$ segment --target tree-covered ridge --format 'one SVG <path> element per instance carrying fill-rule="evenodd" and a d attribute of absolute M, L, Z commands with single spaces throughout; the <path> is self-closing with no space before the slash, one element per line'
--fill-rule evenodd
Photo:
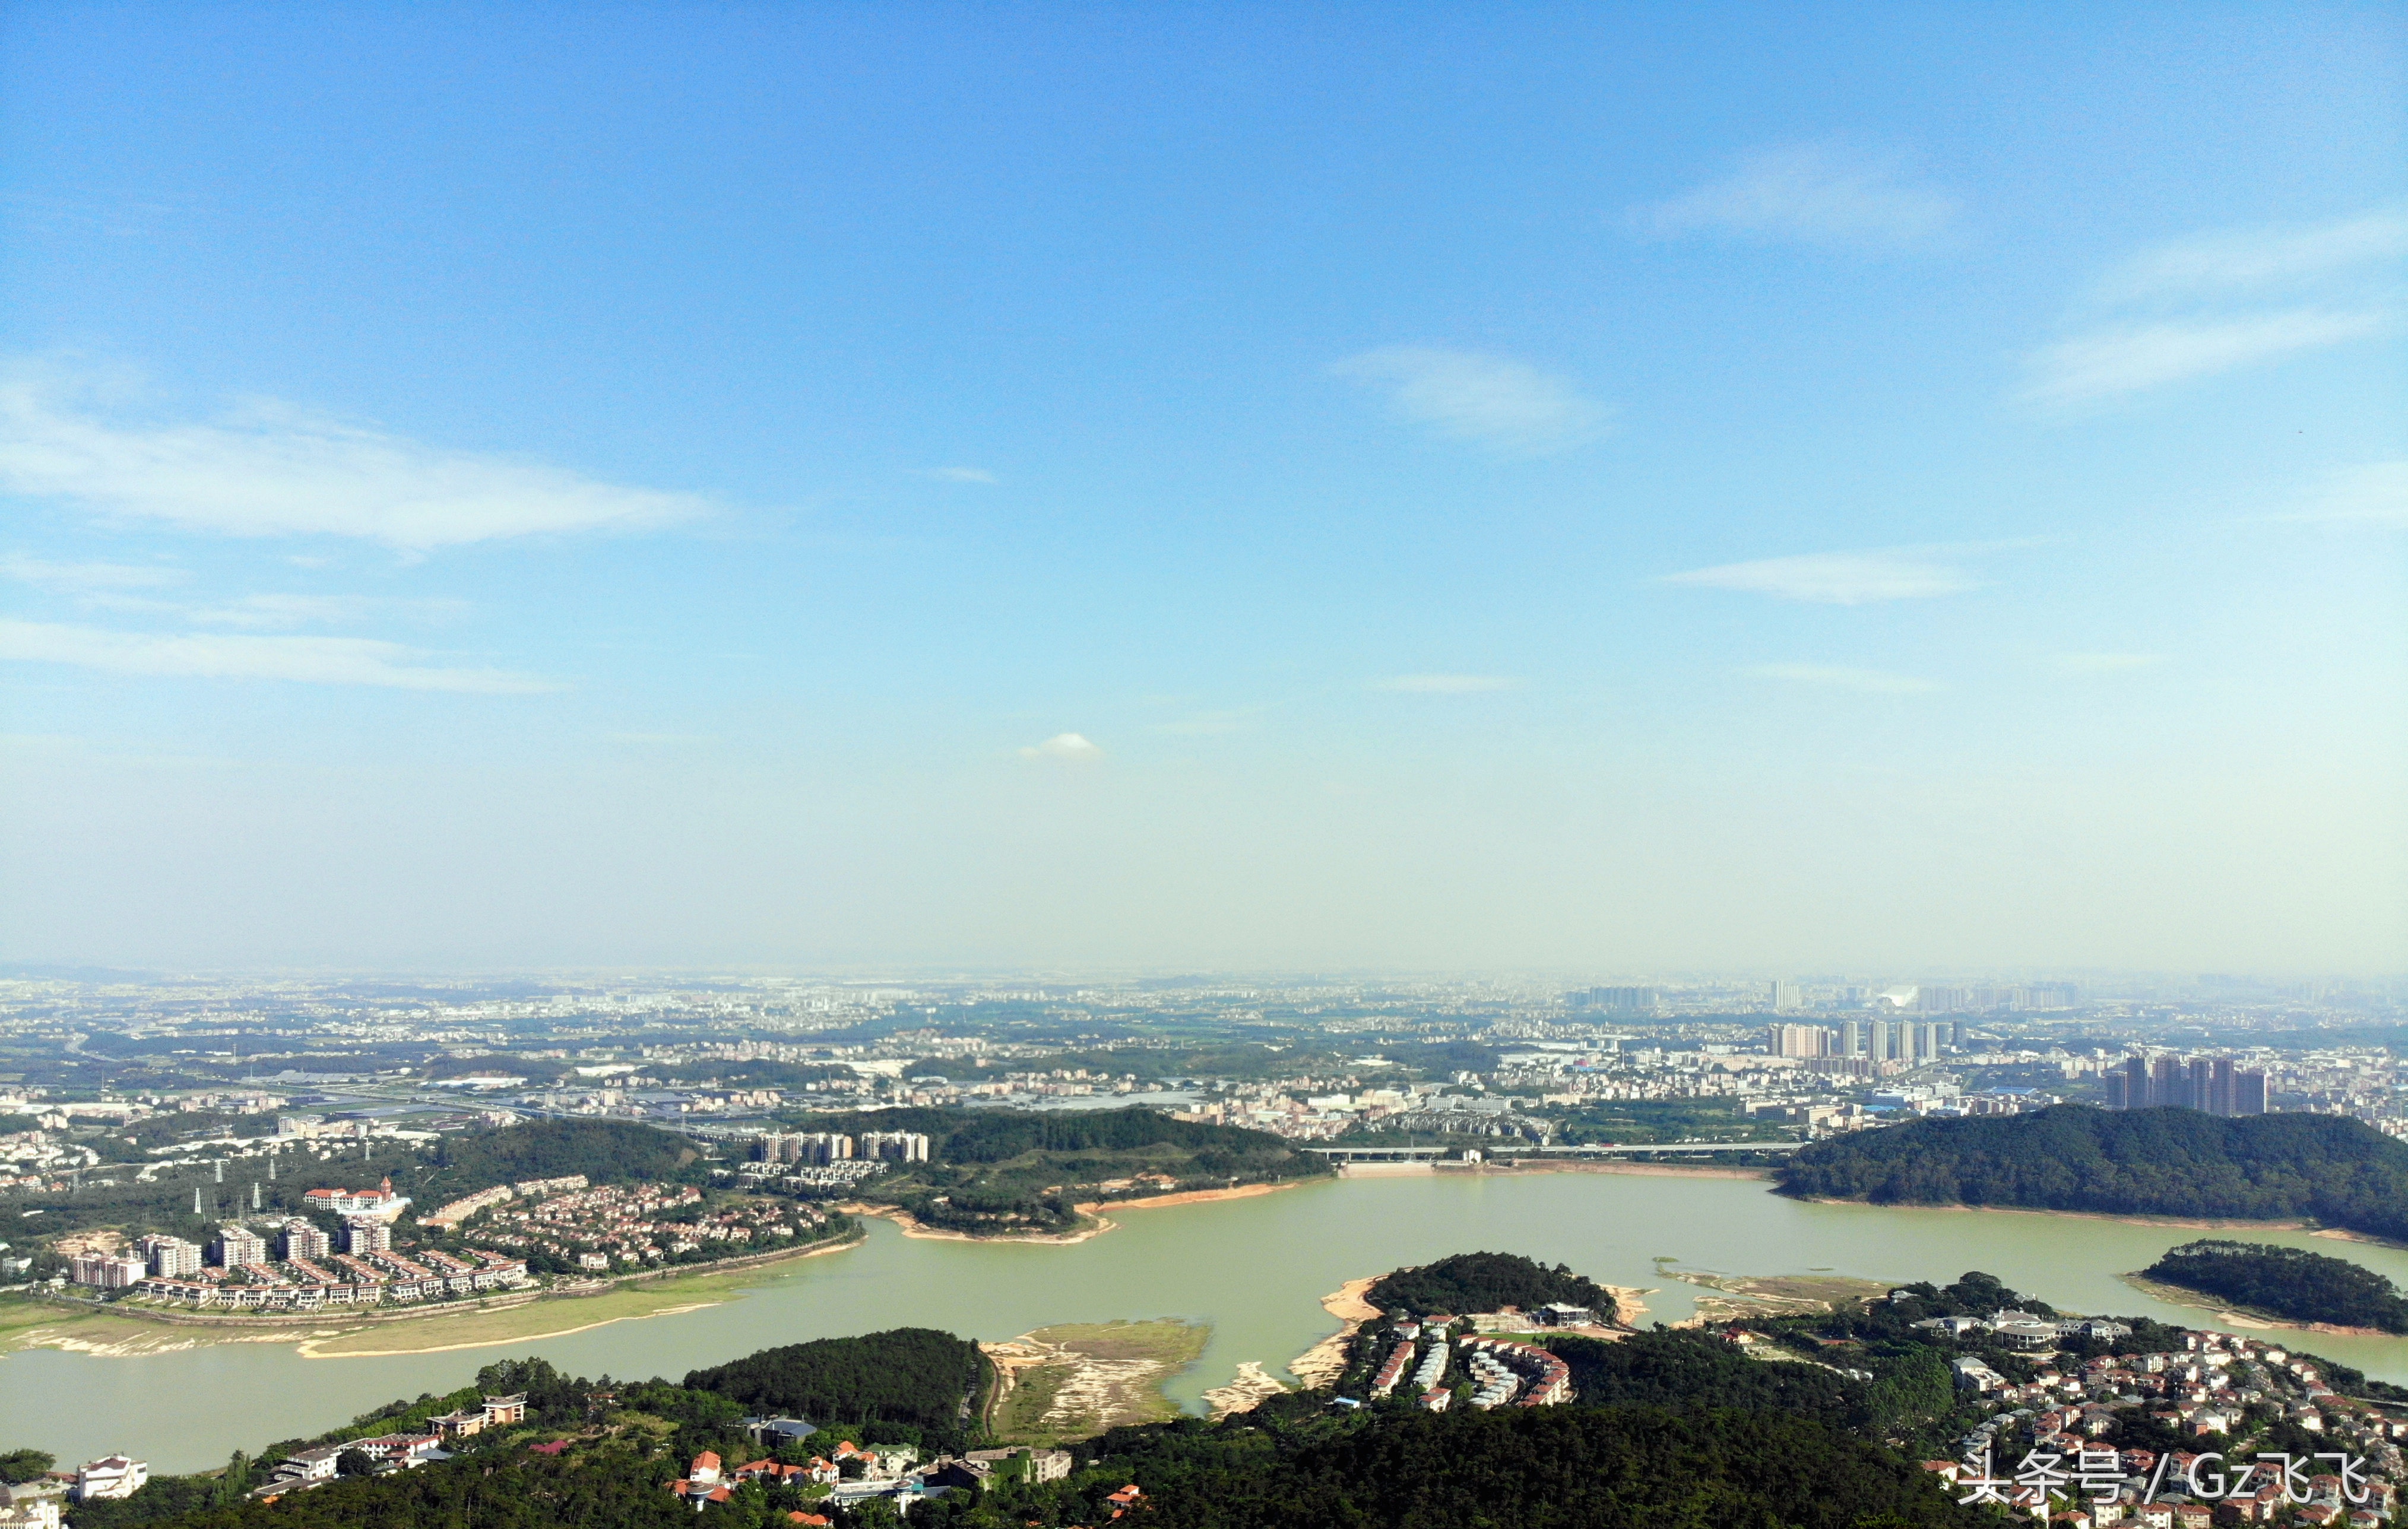
<path fill-rule="evenodd" d="M 755 1412 L 799 1417 L 815 1422 L 882 1422 L 906 1425 L 948 1447 L 964 1448 L 977 1392 L 984 1382 L 988 1365 L 974 1343 L 934 1329 L 903 1328 L 855 1337 L 821 1339 L 762 1350 L 727 1364 L 694 1371 L 685 1377 L 684 1387 L 728 1396 Z"/>
<path fill-rule="evenodd" d="M 1146 1107 L 1115 1109 L 1039 1112 L 950 1107 L 787 1116 L 804 1131 L 838 1133 L 914 1132 L 930 1137 L 929 1162 L 898 1166 L 864 1187 L 875 1199 L 898 1206 L 925 1224 L 977 1234 L 1058 1232 L 1079 1222 L 1078 1204 L 1123 1193 L 1226 1187 L 1234 1182 L 1279 1181 L 1330 1174 L 1326 1163 L 1266 1132 L 1175 1120 Z"/>
<path fill-rule="evenodd" d="M 2210 1238 L 2172 1247 L 2144 1272 L 2146 1277 L 2295 1321 L 2375 1328 L 2393 1333 L 2408 1333 L 2408 1301 L 2388 1279 L 2346 1260 L 2283 1246 Z"/>
<path fill-rule="evenodd" d="M 920 1108 L 810 1116 L 810 1129 L 848 1133 L 910 1131 L 930 1136 L 932 1162 L 950 1165 L 999 1163 L 1030 1152 L 1073 1153 L 1126 1151 L 1163 1145 L 1199 1154 L 1226 1154 L 1240 1158 L 1291 1156 L 1292 1149 L 1280 1137 L 1245 1128 L 1176 1120 L 1149 1107 L 1114 1109 L 1031 1111 L 996 1109 Z"/>
<path fill-rule="evenodd" d="M 702 1180 L 697 1149 L 681 1136 L 634 1122 L 578 1120 L 539 1120 L 498 1130 L 443 1136 L 433 1159 L 394 1174 L 395 1187 L 412 1194 L 423 1211 L 444 1200 L 500 1184 L 583 1174 L 596 1183 L 663 1180 Z"/>
<path fill-rule="evenodd" d="M 1816 1143 L 1799 1150 L 1780 1170 L 1782 1193 L 1890 1203 L 1991 1205 L 2100 1212 L 2262 1220 L 2301 1218 L 2408 1242 L 2408 1145 L 2344 1117 L 2299 1113 L 2223 1119 L 2179 1107 L 2111 1112 L 2082 1106 L 2062 1106 L 2031 1114 L 1923 1121 Z"/>
<path fill-rule="evenodd" d="M 1346 1426 L 1278 1432 L 1175 1425 L 1127 1438 L 1108 1435 L 1101 1464 L 1144 1489 L 1154 1522 L 1169 1529 L 1314 1529 L 1328 1525 L 1418 1529 L 1650 1529 L 1666 1524 L 1729 1526 L 1733 1529 L 1852 1529 L 1856 1526 L 1964 1525 L 1990 1522 L 1955 1505 L 1935 1479 L 1895 1453 L 1808 1418 L 1777 1412 L 1561 1407 L 1431 1414 L 1411 1410 Z M 1048 1523 L 1101 1522 L 1055 1516 Z"/>
<path fill-rule="evenodd" d="M 1552 1268 L 1521 1255 L 1481 1251 L 1448 1256 L 1422 1267 L 1395 1271 L 1372 1284 L 1365 1294 L 1369 1303 L 1388 1313 L 1451 1314 L 1494 1311 L 1509 1306 L 1526 1311 L 1557 1303 L 1585 1308 L 1610 1320 L 1617 1309 L 1611 1292 L 1560 1264 Z"/>

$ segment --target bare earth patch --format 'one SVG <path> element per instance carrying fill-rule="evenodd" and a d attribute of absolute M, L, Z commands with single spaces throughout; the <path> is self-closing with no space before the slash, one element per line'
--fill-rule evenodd
<path fill-rule="evenodd" d="M 1169 1420 L 1179 1411 L 1162 1392 L 1163 1382 L 1198 1359 L 1210 1336 L 1209 1327 L 1175 1319 L 1131 1322 L 1066 1323 L 1039 1329 L 1009 1342 L 982 1345 L 999 1373 L 996 1393 L 990 1404 L 990 1423 L 999 1442 L 1047 1444 L 1093 1436 L 1113 1426 Z"/>

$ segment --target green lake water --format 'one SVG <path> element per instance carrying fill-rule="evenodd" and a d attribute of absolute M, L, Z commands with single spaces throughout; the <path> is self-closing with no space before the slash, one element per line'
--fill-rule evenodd
<path fill-rule="evenodd" d="M 908 1239 L 881 1221 L 857 1249 L 765 1270 L 758 1287 L 717 1307 L 507 1346 L 414 1356 L 309 1359 L 280 1344 L 227 1344 L 128 1360 L 36 1350 L 0 1357 L 0 1449 L 37 1446 L 70 1463 L 123 1449 L 165 1472 L 216 1466 L 235 1449 L 320 1432 L 392 1398 L 456 1388 L 494 1357 L 535 1351 L 572 1374 L 670 1378 L 771 1345 L 917 1324 L 995 1340 L 1056 1322 L 1179 1317 L 1210 1323 L 1213 1336 L 1199 1364 L 1171 1383 L 1171 1395 L 1190 1406 L 1251 1359 L 1285 1379 L 1285 1364 L 1335 1328 L 1318 1300 L 1348 1279 L 1474 1249 L 1523 1253 L 1612 1284 L 1655 1288 L 1646 1320 L 1670 1322 L 1691 1314 L 1694 1287 L 1656 1277 L 1656 1257 L 1735 1275 L 1828 1271 L 1884 1280 L 1946 1279 L 1976 1268 L 2068 1311 L 2144 1314 L 2194 1326 L 2210 1324 L 2206 1312 L 2151 1301 L 2118 1279 L 2199 1231 L 2049 1214 L 1798 1204 L 1752 1180 L 1592 1174 L 1471 1175 L 1444 1173 L 1326 1181 L 1250 1199 L 1113 1213 L 1119 1229 L 1071 1247 Z M 2408 1340 L 2284 1335 L 2283 1338 L 2392 1381 L 2408 1383 Z M 2355 1260 L 2408 1287 L 2408 1251 L 2276 1231 L 2245 1235 Z"/>

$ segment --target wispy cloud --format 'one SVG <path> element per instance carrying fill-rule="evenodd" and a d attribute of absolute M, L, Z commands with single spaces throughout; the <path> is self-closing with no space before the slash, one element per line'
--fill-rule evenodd
<path fill-rule="evenodd" d="M 914 470 L 921 476 L 944 481 L 990 485 L 996 484 L 998 480 L 995 474 L 983 469 L 966 466 L 941 466 Z"/>
<path fill-rule="evenodd" d="M 550 464 L 441 449 L 270 403 L 255 403 L 234 417 L 212 422 L 145 423 L 109 417 L 72 399 L 73 390 L 22 373 L 0 385 L 0 490 L 73 503 L 100 513 L 162 522 L 186 529 L 251 536 L 326 535 L 365 538 L 412 550 L 534 535 L 640 528 L 701 515 L 709 507 L 696 496 L 604 483 Z"/>
<path fill-rule="evenodd" d="M 2061 672 L 2071 675 L 2098 675 L 2126 672 L 2157 665 L 2164 662 L 2163 655 L 2142 653 L 2094 652 L 2090 653 L 2064 653 L 2055 656 L 2055 666 Z"/>
<path fill-rule="evenodd" d="M 187 607 L 182 614 L 204 624 L 260 629 L 352 623 L 382 616 L 429 622 L 457 619 L 470 608 L 466 601 L 447 598 L 403 600 L 337 594 L 253 593 L 214 605 Z"/>
<path fill-rule="evenodd" d="M 1940 596 L 1973 589 L 1977 583 L 1964 569 L 1928 554 L 1904 550 L 1806 554 L 1738 563 L 1663 576 L 1660 582 L 1769 594 L 1795 600 L 1843 605 Z"/>
<path fill-rule="evenodd" d="M 2128 394 L 2190 379 L 2211 376 L 2372 335 L 2387 322 L 2381 312 L 2299 308 L 2221 319 L 2183 320 L 2101 330 L 2045 348 L 2031 358 L 2032 378 L 2022 395 L 2031 402 L 2060 405 L 2084 403 Z"/>
<path fill-rule="evenodd" d="M 1474 352 L 1429 346 L 1395 346 L 1367 351 L 1333 364 L 1335 374 L 1388 390 L 1394 407 L 1405 417 L 1431 426 L 1449 437 L 1475 442 L 1508 453 L 1536 455 L 1565 450 L 1593 438 L 1609 427 L 1610 410 L 1580 393 L 1570 382 L 1514 360 Z"/>
<path fill-rule="evenodd" d="M 58 563 L 21 556 L 0 557 L 0 576 L 44 588 L 73 593 L 162 588 L 181 582 L 187 576 L 184 570 L 171 566 L 131 564 L 98 562 Z"/>
<path fill-rule="evenodd" d="M 1903 179 L 1896 158 L 1869 157 L 1829 145 L 1795 145 L 1758 150 L 1744 157 L 1734 174 L 1660 204 L 1636 209 L 1632 219 L 1641 230 L 1664 237 L 1711 233 L 1828 244 L 1908 245 L 1928 241 L 1947 230 L 1960 208 L 1954 195 Z"/>
<path fill-rule="evenodd" d="M 2140 253 L 2101 279 L 2096 295 L 2108 303 L 2214 293 L 2320 279 L 2372 264 L 2408 257 L 2408 211 L 2390 209 L 2320 224 L 2220 231 L 2179 239 Z"/>
<path fill-rule="evenodd" d="M 280 680 L 471 693 L 528 693 L 561 688 L 537 677 L 491 669 L 456 667 L 430 662 L 431 654 L 391 642 L 360 638 L 212 634 L 156 635 L 120 632 L 73 625 L 0 620 L 0 660 L 60 664 L 127 675 Z"/>
<path fill-rule="evenodd" d="M 1022 757 L 1032 759 L 1054 759 L 1068 761 L 1088 761 L 1100 759 L 1105 751 L 1080 733 L 1065 732 L 1054 736 L 1039 744 L 1022 748 L 1019 751 Z"/>
<path fill-rule="evenodd" d="M 2362 464 L 2330 473 L 2308 498 L 2306 505 L 2290 519 L 2354 522 L 2384 526 L 2408 525 L 2408 459 L 2396 459 Z"/>
<path fill-rule="evenodd" d="M 1933 693 L 1943 687 L 1929 679 L 1884 671 L 1844 666 L 1799 664 L 1776 664 L 1754 666 L 1742 672 L 1758 678 L 1879 694 L 1906 694 Z"/>
<path fill-rule="evenodd" d="M 2078 306 L 2077 334 L 2027 354 L 2023 401 L 2067 409 L 2135 395 L 2156 389 L 2263 365 L 2373 336 L 2394 326 L 2397 307 L 2396 276 L 2381 268 L 2408 254 L 2408 213 L 2393 207 L 2322 224 L 2214 231 L 2168 242 L 2124 260 L 2095 283 Z"/>
<path fill-rule="evenodd" d="M 1526 682 L 1519 678 L 1506 676 L 1437 673 L 1397 676 L 1375 682 L 1374 689 L 1390 692 L 1430 694 L 1459 694 L 1491 693 L 1523 688 Z"/>

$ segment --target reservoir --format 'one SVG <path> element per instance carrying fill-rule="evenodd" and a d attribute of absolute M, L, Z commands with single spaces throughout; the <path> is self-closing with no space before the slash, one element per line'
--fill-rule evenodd
<path fill-rule="evenodd" d="M 0 1448 L 38 1447 L 70 1464 L 122 1449 L 169 1473 L 221 1465 L 232 1450 L 319 1433 L 394 1398 L 453 1390 L 495 1358 L 538 1352 L 572 1375 L 669 1379 L 772 1345 L 918 1324 L 993 1341 L 1065 1321 L 1182 1317 L 1211 1324 L 1212 1337 L 1200 1364 L 1170 1383 L 1171 1395 L 1192 1406 L 1248 1360 L 1286 1379 L 1285 1364 L 1335 1328 L 1318 1300 L 1346 1280 L 1464 1250 L 1511 1251 L 1570 1266 L 1604 1283 L 1653 1289 L 1642 1323 L 1689 1316 L 1696 1288 L 1658 1276 L 1659 1255 L 1705 1271 L 1761 1275 L 1827 1271 L 1875 1279 L 1946 1281 L 1975 1268 L 2067 1311 L 2146 1315 L 2190 1326 L 2214 1325 L 2206 1311 L 2153 1301 L 2118 1279 L 2200 1230 L 2042 1213 L 1799 1204 L 1750 1179 L 1571 1173 L 1418 1174 L 1321 1181 L 1254 1198 L 1111 1212 L 1119 1228 L 1074 1246 L 912 1239 L 879 1220 L 860 1248 L 763 1268 L 756 1287 L 713 1307 L 496 1346 L 406 1355 L 308 1359 L 291 1344 L 222 1343 L 131 1359 L 37 1349 L 0 1356 Z M 2266 1336 L 2408 1384 L 2408 1338 L 2352 1338 L 2285 1332 Z M 2408 1251 L 2282 1231 L 2224 1233 L 2349 1258 L 2408 1287 Z M 563 1325 L 574 1323 L 577 1302 L 561 1302 Z M 406 1343 L 407 1324 L 382 1330 Z"/>

